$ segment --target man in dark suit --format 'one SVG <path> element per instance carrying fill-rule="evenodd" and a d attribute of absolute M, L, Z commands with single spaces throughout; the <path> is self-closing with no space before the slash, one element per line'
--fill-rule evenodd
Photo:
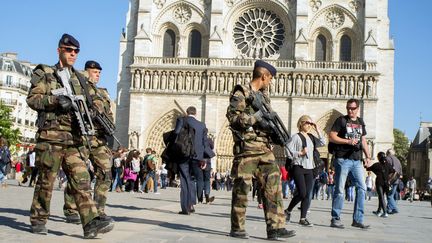
<path fill-rule="evenodd" d="M 210 148 L 207 137 L 207 130 L 206 125 L 202 122 L 198 121 L 195 117 L 197 113 L 196 108 L 192 106 L 189 106 L 186 111 L 187 115 L 184 119 L 183 117 L 177 119 L 176 124 L 175 131 L 174 129 L 175 134 L 179 134 L 184 125 L 183 123 L 186 122 L 195 131 L 193 145 L 194 143 L 194 155 L 188 158 L 179 158 L 179 168 L 181 184 L 180 200 L 181 208 L 180 214 L 188 215 L 195 211 L 193 206 L 196 204 L 196 189 L 191 177 L 191 170 L 199 166 L 196 165 L 206 158 L 210 158 L 214 156 L 214 152 Z"/>

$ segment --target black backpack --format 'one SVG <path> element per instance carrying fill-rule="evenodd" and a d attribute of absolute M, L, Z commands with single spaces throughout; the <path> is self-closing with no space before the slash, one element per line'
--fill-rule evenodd
<path fill-rule="evenodd" d="M 195 156 L 194 142 L 195 134 L 195 130 L 187 123 L 186 118 L 182 118 L 183 120 L 183 125 L 181 129 L 170 146 L 171 155 L 175 158 L 191 158 Z"/>

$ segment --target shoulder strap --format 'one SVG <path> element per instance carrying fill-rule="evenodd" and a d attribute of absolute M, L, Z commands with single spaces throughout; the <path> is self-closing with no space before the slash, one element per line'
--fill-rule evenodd
<path fill-rule="evenodd" d="M 247 99 L 249 97 L 250 93 L 247 87 L 243 85 L 239 84 L 236 84 L 231 94 L 231 96 L 235 94 L 237 91 L 241 91 Z"/>
<path fill-rule="evenodd" d="M 307 147 L 307 144 L 306 139 L 302 133 L 301 135 L 300 131 L 298 134 L 302 142 L 302 146 L 303 148 Z"/>
<path fill-rule="evenodd" d="M 75 70 L 74 70 L 77 77 L 80 83 L 86 97 L 87 105 L 90 107 L 94 106 L 93 105 L 93 101 L 88 90 L 87 82 L 82 74 Z"/>
<path fill-rule="evenodd" d="M 308 135 L 310 138 L 314 146 L 314 149 L 316 149 L 316 147 L 315 136 L 313 134 L 309 133 L 308 134 Z"/>

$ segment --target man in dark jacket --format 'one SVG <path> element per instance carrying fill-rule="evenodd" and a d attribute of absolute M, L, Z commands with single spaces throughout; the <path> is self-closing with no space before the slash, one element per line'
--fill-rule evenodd
<path fill-rule="evenodd" d="M 197 112 L 195 107 L 191 106 L 186 109 L 187 116 L 183 118 L 183 117 L 177 119 L 174 133 L 178 135 L 183 127 L 185 121 L 194 131 L 193 147 L 194 152 L 192 156 L 187 158 L 179 158 L 179 168 L 181 184 L 180 200 L 181 208 L 180 214 L 188 215 L 196 211 L 193 206 L 196 204 L 196 189 L 191 177 L 190 169 L 197 167 L 197 164 L 204 160 L 206 158 L 214 157 L 214 153 L 210 148 L 207 137 L 207 129 L 205 124 L 197 120 L 196 117 Z"/>

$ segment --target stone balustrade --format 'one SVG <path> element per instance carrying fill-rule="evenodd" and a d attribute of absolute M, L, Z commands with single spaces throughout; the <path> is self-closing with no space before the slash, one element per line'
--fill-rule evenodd
<path fill-rule="evenodd" d="M 131 87 L 131 92 L 158 93 L 179 93 L 228 95 L 236 84 L 248 84 L 252 78 L 251 68 L 255 60 L 250 59 L 220 59 L 198 58 L 170 58 L 148 57 L 135 57 L 135 62 L 131 67 L 132 76 Z M 271 96 L 290 97 L 327 98 L 337 98 L 344 99 L 348 97 L 355 97 L 365 99 L 376 99 L 376 91 L 378 76 L 375 63 L 357 62 L 321 62 L 276 60 L 269 62 L 276 66 L 278 71 L 271 84 L 270 91 Z"/>

